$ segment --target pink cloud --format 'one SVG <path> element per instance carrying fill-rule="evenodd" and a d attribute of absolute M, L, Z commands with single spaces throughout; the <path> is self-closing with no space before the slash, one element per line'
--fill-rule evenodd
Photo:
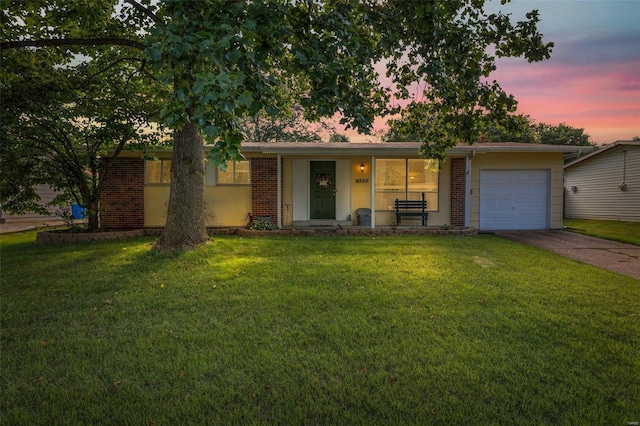
<path fill-rule="evenodd" d="M 525 59 L 513 58 L 498 59 L 498 67 L 489 80 L 496 79 L 505 91 L 514 95 L 519 102 L 519 113 L 527 114 L 536 121 L 555 125 L 561 123 L 584 129 L 591 136 L 593 141 L 603 143 L 640 135 L 640 32 L 637 25 L 640 1 L 515 1 L 505 6 L 495 0 L 492 11 L 502 10 L 513 14 L 514 20 L 532 9 L 538 9 L 541 14 L 540 28 L 546 39 L 555 43 L 551 59 L 538 63 L 527 63 Z M 375 128 L 383 127 L 384 123 L 378 120 Z M 384 74 L 384 66 L 379 69 Z"/>
<path fill-rule="evenodd" d="M 513 94 L 519 102 L 518 112 L 529 115 L 533 120 L 554 125 L 562 123 L 585 130 L 597 144 L 622 139 L 627 139 L 640 134 L 640 52 L 637 48 L 638 35 L 598 35 L 590 38 L 591 33 L 583 34 L 569 32 L 557 37 L 557 44 L 551 59 L 540 63 L 528 63 L 523 59 L 498 59 L 498 69 L 490 76 L 490 80 L 495 79 L 507 93 Z M 376 120 L 375 129 L 384 128 L 384 120 Z M 384 75 L 384 66 L 380 65 L 379 71 Z"/>
<path fill-rule="evenodd" d="M 528 64 L 523 61 L 508 60 L 500 63 L 495 77 L 504 89 L 515 96 L 519 103 L 519 112 L 529 115 L 536 121 L 551 124 L 565 123 L 572 126 L 582 128 L 597 142 L 605 142 L 622 138 L 625 139 L 640 134 L 640 60 L 612 63 L 564 63 L 552 60 L 545 63 L 537 64 Z"/>

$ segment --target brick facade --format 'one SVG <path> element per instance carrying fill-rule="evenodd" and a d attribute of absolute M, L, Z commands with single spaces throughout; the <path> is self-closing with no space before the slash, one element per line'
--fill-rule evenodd
<path fill-rule="evenodd" d="M 451 161 L 451 225 L 461 227 L 465 226 L 465 206 L 466 184 L 466 163 L 464 158 L 452 158 L 448 161 Z"/>
<path fill-rule="evenodd" d="M 144 160 L 140 158 L 117 158 L 108 173 L 104 178 L 101 194 L 100 207 L 100 225 L 102 229 L 139 229 L 144 227 Z"/>
<path fill-rule="evenodd" d="M 270 216 L 272 224 L 277 222 L 277 158 L 253 158 L 250 160 L 251 168 L 252 216 Z"/>

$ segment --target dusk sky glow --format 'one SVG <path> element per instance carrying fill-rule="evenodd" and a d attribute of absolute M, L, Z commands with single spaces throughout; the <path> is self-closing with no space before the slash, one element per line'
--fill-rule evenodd
<path fill-rule="evenodd" d="M 583 128 L 595 143 L 604 144 L 640 136 L 640 0 L 516 0 L 501 6 L 500 0 L 491 0 L 486 7 L 488 13 L 500 11 L 511 14 L 514 22 L 525 18 L 525 14 L 534 9 L 539 11 L 539 28 L 545 42 L 555 42 L 550 60 L 530 64 L 523 58 L 498 59 L 497 70 L 490 76 L 490 80 L 496 80 L 506 92 L 514 95 L 518 103 L 518 113 L 528 115 L 533 121 L 554 125 L 563 123 L 576 128 Z M 386 120 L 376 120 L 376 128 L 383 128 Z M 362 137 L 350 134 L 353 142 Z"/>
<path fill-rule="evenodd" d="M 571 126 L 584 129 L 594 142 L 601 144 L 640 136 L 640 0 L 516 0 L 503 6 L 497 1 L 491 6 L 520 18 L 533 8 L 540 12 L 539 27 L 546 41 L 553 41 L 555 45 L 550 60 L 529 64 L 523 59 L 503 59 L 498 61 L 498 68 L 493 76 L 507 92 L 513 94 L 519 102 L 518 113 L 527 114 L 535 121 L 554 125 L 565 123 Z"/>

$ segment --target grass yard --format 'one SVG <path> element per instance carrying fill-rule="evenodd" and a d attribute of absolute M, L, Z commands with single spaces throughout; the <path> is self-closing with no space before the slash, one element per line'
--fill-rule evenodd
<path fill-rule="evenodd" d="M 640 245 L 640 222 L 609 221 L 605 220 L 564 219 L 564 226 L 569 228 L 570 231 L 592 236 L 636 245 Z"/>
<path fill-rule="evenodd" d="M 0 236 L 1 298 L 1 417 L 3 425 L 72 424 L 120 424 L 143 425 L 204 424 L 624 424 L 640 420 L 640 286 L 639 281 L 489 235 L 474 237 L 284 237 L 262 238 L 216 237 L 213 242 L 191 252 L 169 255 L 150 252 L 151 239 L 45 247 L 34 245 L 35 232 Z"/>

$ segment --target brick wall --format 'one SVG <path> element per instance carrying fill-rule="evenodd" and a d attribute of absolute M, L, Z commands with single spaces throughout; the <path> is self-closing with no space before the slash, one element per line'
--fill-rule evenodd
<path fill-rule="evenodd" d="M 466 180 L 466 175 L 465 171 L 466 167 L 466 163 L 464 158 L 453 158 L 448 161 L 451 161 L 451 225 L 461 227 L 465 225 L 465 198 L 466 190 L 465 186 Z"/>
<path fill-rule="evenodd" d="M 277 223 L 277 158 L 253 158 L 250 160 L 251 166 L 252 216 L 270 216 L 272 223 Z"/>
<path fill-rule="evenodd" d="M 138 229 L 144 227 L 144 160 L 140 158 L 117 158 L 104 179 L 101 195 L 100 207 L 100 225 L 102 229 Z"/>

